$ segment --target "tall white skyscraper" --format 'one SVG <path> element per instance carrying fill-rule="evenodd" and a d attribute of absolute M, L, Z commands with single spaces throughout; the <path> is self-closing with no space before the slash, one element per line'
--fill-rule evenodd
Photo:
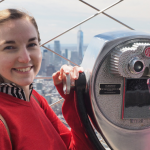
<path fill-rule="evenodd" d="M 79 55 L 79 59 L 82 60 L 83 56 L 83 33 L 80 29 L 77 34 L 77 50 Z"/>

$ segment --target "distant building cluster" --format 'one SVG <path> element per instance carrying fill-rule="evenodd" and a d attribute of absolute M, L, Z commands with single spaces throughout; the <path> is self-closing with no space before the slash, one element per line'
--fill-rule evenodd
<path fill-rule="evenodd" d="M 51 104 L 61 99 L 61 97 L 57 91 L 53 83 L 53 80 L 51 79 L 35 79 L 33 85 L 35 90 L 46 99 L 49 104 Z M 62 103 L 57 104 L 59 105 L 55 105 L 51 108 L 55 111 L 55 113 L 58 115 L 62 113 L 61 111 L 61 107 Z"/>
<path fill-rule="evenodd" d="M 80 65 L 82 61 L 84 53 L 84 51 L 86 48 L 86 46 L 83 46 L 83 33 L 80 29 L 77 34 L 77 45 L 69 46 L 71 45 L 65 46 L 61 46 L 60 41 L 56 40 L 52 46 L 48 45 L 48 48 L 52 50 L 62 56 L 70 60 L 78 65 Z M 64 64 L 68 64 L 73 65 L 66 60 L 62 58 L 50 51 L 46 49 L 43 49 L 42 53 L 43 57 L 42 59 L 41 68 L 38 74 L 38 76 L 49 76 L 51 77 L 53 73 L 60 69 L 60 67 Z M 51 104 L 61 99 L 61 97 L 57 91 L 53 83 L 53 80 L 51 79 L 35 79 L 34 82 L 34 89 L 40 94 L 45 97 L 48 103 Z M 51 107 L 59 117 L 62 118 L 62 114 L 61 110 L 62 102 L 58 104 Z"/>
<path fill-rule="evenodd" d="M 83 45 L 83 33 L 80 29 L 77 34 L 77 45 L 75 46 L 63 46 L 61 47 L 60 41 L 56 40 L 55 42 L 54 40 L 54 45 L 52 46 L 48 45 L 48 48 L 52 50 L 62 56 L 70 60 L 76 64 L 79 65 L 81 64 L 86 46 Z M 46 49 L 44 49 L 43 52 L 43 57 L 42 61 L 41 68 L 38 75 L 41 76 L 52 76 L 53 73 L 60 69 L 60 67 L 64 64 L 68 64 L 72 65 L 71 63 L 57 55 Z"/>

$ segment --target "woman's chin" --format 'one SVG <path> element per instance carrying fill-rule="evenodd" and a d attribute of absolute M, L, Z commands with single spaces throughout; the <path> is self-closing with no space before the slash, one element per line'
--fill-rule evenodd
<path fill-rule="evenodd" d="M 16 83 L 15 84 L 20 87 L 24 87 L 28 86 L 32 83 L 34 82 L 32 81 L 25 81 L 27 82 L 23 81 L 19 83 L 18 82 Z"/>
<path fill-rule="evenodd" d="M 15 78 L 9 79 L 3 78 L 4 81 L 2 82 L 7 83 L 13 83 L 20 87 L 24 87 L 29 86 L 32 82 L 33 84 L 34 77 L 31 77 L 27 78 Z"/>

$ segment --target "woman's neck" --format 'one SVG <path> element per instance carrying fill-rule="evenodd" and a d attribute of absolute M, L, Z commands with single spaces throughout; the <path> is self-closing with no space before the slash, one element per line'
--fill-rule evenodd
<path fill-rule="evenodd" d="M 29 97 L 30 93 L 29 90 L 29 85 L 25 86 L 20 88 L 24 89 L 23 90 L 25 94 L 26 98 L 26 99 L 29 103 L 30 100 Z"/>
<path fill-rule="evenodd" d="M 21 86 L 17 85 L 15 82 L 14 84 L 18 87 L 22 88 L 24 92 L 26 100 L 27 101 L 29 102 L 30 100 L 29 95 L 30 97 L 30 93 L 29 86 L 31 85 Z M 3 78 L 0 76 L 0 83 L 13 83 L 13 82 L 10 81 L 4 78 Z M 4 81 L 2 82 L 1 81 L 2 79 Z"/>

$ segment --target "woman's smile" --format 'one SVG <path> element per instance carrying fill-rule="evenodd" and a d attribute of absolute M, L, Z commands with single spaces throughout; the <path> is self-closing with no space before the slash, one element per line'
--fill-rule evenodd
<path fill-rule="evenodd" d="M 25 74 L 26 74 L 30 72 L 33 67 L 34 66 L 29 66 L 31 67 L 24 67 L 14 68 L 12 69 L 18 73 Z"/>

